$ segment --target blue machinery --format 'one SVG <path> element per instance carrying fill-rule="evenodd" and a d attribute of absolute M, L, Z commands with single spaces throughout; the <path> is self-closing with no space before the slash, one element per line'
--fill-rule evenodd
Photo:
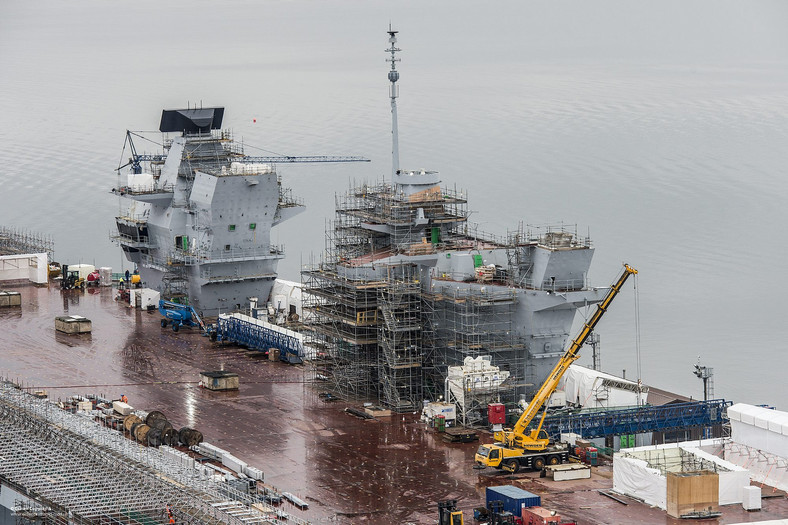
<path fill-rule="evenodd" d="M 586 439 L 597 438 L 612 435 L 620 435 L 696 427 L 705 427 L 719 425 L 728 422 L 726 409 L 733 402 L 722 400 L 710 400 L 670 404 L 661 406 L 645 406 L 627 409 L 612 410 L 590 413 L 553 415 L 546 418 L 543 428 L 552 437 L 556 438 L 562 433 L 574 432 L 581 435 Z"/>
<path fill-rule="evenodd" d="M 206 331 L 206 327 L 194 308 L 190 306 L 163 300 L 160 300 L 158 307 L 159 311 L 163 317 L 161 324 L 162 328 L 166 327 L 169 322 L 174 332 L 178 332 L 181 325 L 190 326 L 200 326 L 201 330 Z"/>
<path fill-rule="evenodd" d="M 225 340 L 246 346 L 250 349 L 264 351 L 275 348 L 280 350 L 280 360 L 293 364 L 298 364 L 302 362 L 304 355 L 303 343 L 297 333 L 253 318 L 236 314 L 229 316 L 219 316 L 217 323 L 217 340 Z"/>

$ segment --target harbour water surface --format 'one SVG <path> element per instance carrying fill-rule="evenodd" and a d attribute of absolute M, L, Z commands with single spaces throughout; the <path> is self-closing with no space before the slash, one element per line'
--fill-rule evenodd
<path fill-rule="evenodd" d="M 349 182 L 390 177 L 390 134 L 385 31 L 391 21 L 401 32 L 400 152 L 403 167 L 439 170 L 445 183 L 467 190 L 476 230 L 502 235 L 520 223 L 577 225 L 579 234 L 590 234 L 597 250 L 589 280 L 593 285 L 609 285 L 624 260 L 639 269 L 637 295 L 629 288 L 600 326 L 603 369 L 700 398 L 702 383 L 691 374 L 696 361 L 714 368 L 715 397 L 787 408 L 783 302 L 788 286 L 782 275 L 788 256 L 785 239 L 788 150 L 788 7 L 780 2 L 678 1 L 647 5 L 619 1 L 546 3 L 496 2 L 495 7 L 469 2 L 236 2 L 194 1 L 113 3 L 8 0 L 0 4 L 0 223 L 53 234 L 58 261 L 124 267 L 120 252 L 108 239 L 119 204 L 108 192 L 115 182 L 125 131 L 156 129 L 161 109 L 198 104 L 227 106 L 225 124 L 247 143 L 247 153 L 366 155 L 373 163 L 361 165 L 279 165 L 286 183 L 304 199 L 309 211 L 278 228 L 275 241 L 286 245 L 288 256 L 280 265 L 281 276 L 298 281 L 300 265 L 321 257 L 326 222 L 333 217 L 334 194 L 343 192 Z M 640 368 L 637 357 L 636 310 L 639 314 Z M 33 337 L 20 328 L 12 341 Z"/>

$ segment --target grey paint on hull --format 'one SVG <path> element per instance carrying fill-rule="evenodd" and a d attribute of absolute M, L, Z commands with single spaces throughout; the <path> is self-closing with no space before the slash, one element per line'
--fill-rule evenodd
<path fill-rule="evenodd" d="M 178 136 L 172 140 L 164 164 L 151 163 L 147 168 L 154 176 L 154 186 L 148 191 L 121 194 L 131 201 L 127 215 L 146 220 L 149 238 L 148 246 L 134 253 L 121 236 L 120 241 L 129 260 L 137 264 L 145 285 L 168 295 L 187 294 L 190 302 L 204 315 L 216 315 L 246 304 L 250 297 L 256 297 L 262 302 L 267 301 L 276 276 L 277 263 L 283 256 L 283 248 L 271 245 L 271 227 L 304 210 L 303 206 L 286 199 L 273 165 L 245 162 L 240 145 L 233 142 L 227 132 L 215 131 L 209 134 Z"/>

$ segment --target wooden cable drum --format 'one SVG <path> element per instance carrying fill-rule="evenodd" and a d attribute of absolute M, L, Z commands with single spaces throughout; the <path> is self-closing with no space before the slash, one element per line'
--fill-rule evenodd
<path fill-rule="evenodd" d="M 145 419 L 145 423 L 150 426 L 154 426 L 154 423 L 159 420 L 167 420 L 166 416 L 160 411 L 155 410 L 148 413 Z"/>
<path fill-rule="evenodd" d="M 123 427 L 126 431 L 130 431 L 133 424 L 137 423 L 141 423 L 142 421 L 140 417 L 134 414 L 130 414 L 125 416 L 123 420 Z"/>
<path fill-rule="evenodd" d="M 194 429 L 187 427 L 182 427 L 178 433 L 178 438 L 181 443 L 186 446 L 190 447 L 198 444 L 203 441 L 203 437 L 202 433 Z"/>
<path fill-rule="evenodd" d="M 179 439 L 179 434 L 175 429 L 170 426 L 170 427 L 161 430 L 161 444 L 169 446 L 177 446 Z"/>
<path fill-rule="evenodd" d="M 152 428 L 147 432 L 146 440 L 148 445 L 154 447 L 159 447 L 162 443 L 162 429 Z"/>
<path fill-rule="evenodd" d="M 158 430 L 172 429 L 173 425 L 169 421 L 165 419 L 156 419 L 152 423 L 148 423 L 151 428 L 160 429 Z"/>
<path fill-rule="evenodd" d="M 150 430 L 150 426 L 146 424 L 137 424 L 134 429 L 134 433 L 133 434 L 135 439 L 140 443 L 147 444 L 147 435 Z"/>

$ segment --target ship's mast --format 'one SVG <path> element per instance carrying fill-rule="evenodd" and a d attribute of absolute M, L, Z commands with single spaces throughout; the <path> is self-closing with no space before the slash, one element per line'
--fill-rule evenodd
<path fill-rule="evenodd" d="M 391 111 L 392 115 L 392 180 L 395 177 L 399 170 L 398 128 L 397 123 L 397 114 L 396 99 L 398 96 L 398 87 L 396 83 L 399 78 L 399 73 L 396 69 L 396 62 L 401 61 L 396 57 L 396 53 L 401 51 L 396 45 L 397 40 L 396 36 L 398 32 L 392 29 L 390 24 L 388 32 L 390 47 L 385 51 L 390 53 L 391 57 L 387 59 L 391 64 L 391 69 L 388 74 L 388 78 L 391 84 L 390 87 Z"/>

